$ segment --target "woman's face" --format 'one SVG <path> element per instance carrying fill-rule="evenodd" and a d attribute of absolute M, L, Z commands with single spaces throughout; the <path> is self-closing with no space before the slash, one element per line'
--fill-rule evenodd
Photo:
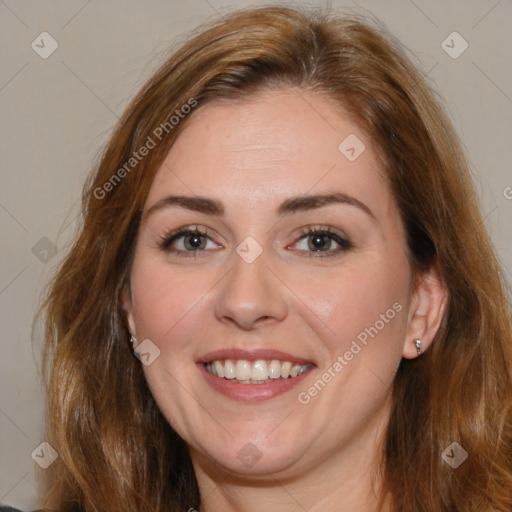
<path fill-rule="evenodd" d="M 392 380 L 407 343 L 413 342 L 409 333 L 410 275 L 402 223 L 370 141 L 352 122 L 338 114 L 326 98 L 310 93 L 286 90 L 261 93 L 239 103 L 211 103 L 196 110 L 158 171 L 146 201 L 131 274 L 132 301 L 124 299 L 131 331 L 137 337 L 147 380 L 158 405 L 170 424 L 188 442 L 194 460 L 207 454 L 228 469 L 239 473 L 292 475 L 345 455 L 364 459 L 388 421 Z"/>

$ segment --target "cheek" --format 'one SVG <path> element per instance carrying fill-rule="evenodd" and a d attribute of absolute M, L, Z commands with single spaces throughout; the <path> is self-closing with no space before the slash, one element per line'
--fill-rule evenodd
<path fill-rule="evenodd" d="M 306 279 L 295 280 L 297 284 L 295 291 L 304 304 L 302 316 L 309 319 L 308 323 L 315 332 L 321 336 L 324 347 L 329 351 L 328 357 L 331 361 L 348 351 L 354 341 L 359 341 L 362 347 L 370 347 L 370 340 L 391 340 L 386 345 L 394 358 L 403 338 L 405 317 L 401 312 L 406 310 L 409 281 L 409 268 L 405 255 L 383 260 L 376 254 L 368 254 L 327 273 Z M 367 350 L 364 357 L 369 357 L 373 351 Z M 383 344 L 379 344 L 380 351 Z"/>
<path fill-rule="evenodd" d="M 202 272 L 177 271 L 162 263 L 148 258 L 141 258 L 139 263 L 135 261 L 132 273 L 132 283 L 133 305 L 137 330 L 142 336 L 153 340 L 160 345 L 172 339 L 172 348 L 180 349 L 182 345 L 186 344 L 186 339 L 183 335 L 183 330 L 187 325 L 192 317 L 197 317 L 197 312 L 202 306 L 202 300 L 212 287 L 210 276 Z"/>

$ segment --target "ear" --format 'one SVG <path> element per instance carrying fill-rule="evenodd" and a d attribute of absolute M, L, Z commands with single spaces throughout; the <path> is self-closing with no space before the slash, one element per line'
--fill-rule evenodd
<path fill-rule="evenodd" d="M 448 299 L 448 292 L 444 283 L 440 277 L 437 265 L 433 265 L 428 272 L 418 277 L 415 286 L 410 302 L 408 314 L 408 325 L 406 338 L 402 353 L 403 357 L 409 359 L 418 357 L 417 349 L 414 343 L 415 338 L 421 340 L 421 351 L 425 352 L 430 346 L 438 330 L 444 316 Z"/>
<path fill-rule="evenodd" d="M 121 305 L 124 311 L 129 330 L 132 336 L 136 336 L 135 322 L 134 320 L 132 302 L 130 285 L 128 283 L 123 289 L 120 297 L 121 301 Z"/>

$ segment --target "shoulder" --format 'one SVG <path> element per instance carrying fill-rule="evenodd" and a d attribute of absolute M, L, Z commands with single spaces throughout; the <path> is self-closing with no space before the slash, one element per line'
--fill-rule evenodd
<path fill-rule="evenodd" d="M 1 505 L 0 503 L 0 512 L 24 512 L 19 509 L 11 507 L 6 505 Z M 45 509 L 40 509 L 33 511 L 34 512 L 50 512 L 49 510 Z"/>
<path fill-rule="evenodd" d="M 25 512 L 21 510 L 7 505 L 4 505 L 0 504 L 0 512 Z M 74 504 L 72 508 L 68 510 L 71 512 L 83 512 L 83 510 L 78 504 Z M 33 512 L 56 512 L 55 510 L 49 509 L 45 509 L 41 508 L 36 510 L 30 511 Z"/>
<path fill-rule="evenodd" d="M 0 504 L 0 512 L 23 512 L 22 510 L 6 505 L 4 505 Z M 83 512 L 79 505 L 75 503 L 70 511 L 71 512 Z M 33 512 L 57 512 L 51 509 L 45 509 L 41 508 L 36 510 L 30 511 Z"/>

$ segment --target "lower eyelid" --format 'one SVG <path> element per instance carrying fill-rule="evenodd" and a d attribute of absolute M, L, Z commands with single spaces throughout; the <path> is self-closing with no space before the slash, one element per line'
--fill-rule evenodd
<path fill-rule="evenodd" d="M 339 255 L 351 249 L 351 244 L 347 240 L 343 240 L 339 241 L 333 238 L 329 238 L 339 246 L 325 251 L 316 250 L 318 251 L 310 250 L 298 250 L 310 256 L 316 256 L 320 257 L 327 256 L 325 257 Z"/>
<path fill-rule="evenodd" d="M 300 241 L 317 235 L 325 237 L 332 241 L 336 243 L 342 248 L 349 249 L 352 245 L 348 237 L 344 236 L 336 231 L 333 231 L 328 228 L 323 228 L 319 227 L 317 228 L 313 228 L 299 234 L 296 243 Z"/>
<path fill-rule="evenodd" d="M 179 234 L 171 235 L 163 240 L 161 244 L 161 248 L 166 251 L 170 252 L 181 253 L 191 253 L 204 252 L 208 250 L 212 250 L 211 248 L 207 249 L 207 248 L 195 250 L 177 249 L 171 244 L 175 244 L 179 241 L 183 241 L 186 238 L 195 234 L 199 235 L 207 240 L 207 245 L 212 242 L 218 249 L 218 244 L 212 238 L 208 236 L 203 233 L 197 232 L 199 233 L 191 233 Z"/>

